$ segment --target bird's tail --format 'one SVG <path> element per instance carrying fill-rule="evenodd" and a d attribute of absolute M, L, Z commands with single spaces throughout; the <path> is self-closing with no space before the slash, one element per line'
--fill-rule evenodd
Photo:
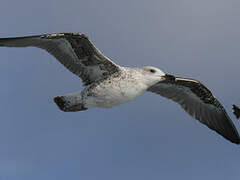
<path fill-rule="evenodd" d="M 81 94 L 77 93 L 79 94 L 73 94 L 69 95 L 59 96 L 54 97 L 54 102 L 56 103 L 60 110 L 67 112 L 71 112 L 87 110 L 87 109 L 84 105 L 82 101 Z"/>

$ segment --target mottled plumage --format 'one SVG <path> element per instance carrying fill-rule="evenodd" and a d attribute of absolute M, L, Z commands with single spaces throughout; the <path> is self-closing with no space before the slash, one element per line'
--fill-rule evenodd
<path fill-rule="evenodd" d="M 4 38 L 0 39 L 0 46 L 15 47 L 29 47 L 27 46 L 37 47 L 45 50 L 57 58 L 60 63 L 61 63 L 73 73 L 80 77 L 85 85 L 91 84 L 93 82 L 97 80 L 108 76 L 118 71 L 119 69 L 117 65 L 101 53 L 93 44 L 84 34 L 74 33 L 59 33 L 55 34 L 50 34 L 30 36 L 22 37 L 8 38 Z"/>
<path fill-rule="evenodd" d="M 157 68 L 148 66 L 140 68 L 134 68 L 122 67 L 116 64 L 101 53 L 85 35 L 77 33 L 59 33 L 55 34 L 48 34 L 33 36 L 6 38 L 0 38 L 0 46 L 13 47 L 26 47 L 31 46 L 40 48 L 45 50 L 57 58 L 58 61 L 60 62 L 73 73 L 80 77 L 86 87 L 80 92 L 62 96 L 58 96 L 53 99 L 61 110 L 67 112 L 87 110 L 88 108 L 99 107 L 109 108 L 129 101 L 133 99 L 147 91 L 159 94 L 180 104 L 185 111 L 198 120 L 227 139 L 236 144 L 240 144 L 240 137 L 234 125 L 221 104 L 203 84 L 196 80 L 177 77 L 166 74 Z"/>
<path fill-rule="evenodd" d="M 148 89 L 149 91 L 157 93 L 164 97 L 168 98 L 180 104 L 183 109 L 189 114 L 199 121 L 220 134 L 231 141 L 239 144 L 239 137 L 238 132 L 231 120 L 227 114 L 224 108 L 220 103 L 204 85 L 198 81 L 190 79 L 175 77 L 171 75 L 170 78 L 166 78 L 166 80 L 159 83 L 153 86 Z"/>

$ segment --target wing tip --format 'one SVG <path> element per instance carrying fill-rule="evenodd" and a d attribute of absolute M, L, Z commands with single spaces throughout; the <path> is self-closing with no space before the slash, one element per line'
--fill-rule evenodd
<path fill-rule="evenodd" d="M 230 139 L 229 137 L 228 141 L 229 140 L 233 143 L 239 145 L 240 143 L 240 137 L 239 136 L 237 137 L 232 138 Z"/>
<path fill-rule="evenodd" d="M 237 106 L 233 104 L 232 110 L 233 108 L 233 113 L 236 117 L 238 120 L 240 117 L 240 108 Z"/>
<path fill-rule="evenodd" d="M 78 33 L 74 32 L 75 33 L 71 32 L 65 32 L 61 33 L 54 33 L 44 34 L 40 36 L 43 38 L 56 38 L 70 36 L 78 36 L 79 38 L 79 36 L 83 38 L 89 39 L 88 36 L 82 33 Z"/>
<path fill-rule="evenodd" d="M 12 37 L 0 38 L 0 46 L 12 47 L 16 47 L 18 45 L 13 45 L 14 41 L 19 40 L 34 38 L 47 39 L 55 39 L 67 37 L 76 37 L 84 39 L 89 40 L 88 36 L 84 34 L 80 33 L 66 32 L 62 32 L 64 33 L 49 33 L 38 35 L 22 36 L 16 37 Z M 21 45 L 20 47 L 22 47 Z"/>

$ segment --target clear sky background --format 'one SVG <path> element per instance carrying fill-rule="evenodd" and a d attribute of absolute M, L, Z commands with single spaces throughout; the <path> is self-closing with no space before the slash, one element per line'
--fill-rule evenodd
<path fill-rule="evenodd" d="M 83 88 L 80 79 L 71 73 L 47 53 L 39 49 L 31 48 L 0 48 L 0 80 L 1 84 L 0 93 L 0 180 L 7 180 L 111 180 L 130 180 L 185 179 L 204 180 L 213 179 L 224 180 L 228 179 L 235 180 L 240 180 L 240 147 L 229 142 L 192 118 L 181 109 L 179 105 L 156 94 L 147 93 L 133 101 L 110 109 L 92 109 L 83 112 L 69 113 L 61 112 L 51 99 L 55 96 L 78 91 Z M 189 77 L 199 80 L 205 84 L 223 104 L 239 131 L 240 126 L 232 113 L 231 107 L 233 103 L 240 104 L 240 86 L 239 79 L 240 57 L 240 1 L 234 0 L 127 0 L 81 0 L 77 1 L 67 0 L 43 0 L 39 1 L 27 0 L 1 0 L 0 11 L 0 37 L 29 35 L 45 33 L 62 32 L 79 32 L 87 34 L 101 51 L 120 65 L 131 66 L 139 66 L 150 65 L 158 67 L 164 71 L 178 76 Z"/>

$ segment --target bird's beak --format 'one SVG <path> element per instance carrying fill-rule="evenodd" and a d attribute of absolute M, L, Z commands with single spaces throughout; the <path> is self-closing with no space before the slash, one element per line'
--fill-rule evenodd
<path fill-rule="evenodd" d="M 162 75 L 160 77 L 162 81 L 166 80 L 166 74 Z"/>
<path fill-rule="evenodd" d="M 175 81 L 175 76 L 168 74 L 164 74 L 166 75 L 161 76 L 162 80 L 171 81 Z"/>

